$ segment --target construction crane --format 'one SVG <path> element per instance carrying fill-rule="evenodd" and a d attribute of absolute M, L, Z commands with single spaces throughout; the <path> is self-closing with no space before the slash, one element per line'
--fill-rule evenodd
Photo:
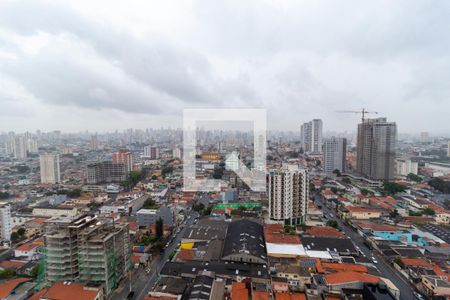
<path fill-rule="evenodd" d="M 363 107 L 361 111 L 345 110 L 336 111 L 336 112 L 341 113 L 352 113 L 361 114 L 361 120 L 363 124 L 365 119 L 365 114 L 378 114 L 378 112 L 368 111 L 364 109 Z"/>

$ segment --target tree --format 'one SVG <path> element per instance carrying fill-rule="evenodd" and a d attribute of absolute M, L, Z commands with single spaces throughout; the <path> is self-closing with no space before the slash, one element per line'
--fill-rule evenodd
<path fill-rule="evenodd" d="M 10 236 L 11 241 L 15 243 L 15 242 L 19 241 L 20 237 L 18 233 L 16 232 L 12 232 L 11 237 Z"/>
<path fill-rule="evenodd" d="M 201 212 L 205 207 L 205 205 L 201 203 L 199 204 L 198 204 L 193 207 L 194 211 L 199 212 Z"/>
<path fill-rule="evenodd" d="M 145 209 L 155 209 L 159 208 L 159 206 L 154 200 L 149 198 L 150 199 L 148 199 L 144 202 L 143 207 Z"/>
<path fill-rule="evenodd" d="M 156 231 L 156 235 L 157 239 L 161 239 L 163 236 L 163 222 L 162 218 L 160 218 L 156 221 L 155 225 Z"/>
<path fill-rule="evenodd" d="M 351 179 L 347 177 L 346 177 L 342 179 L 342 182 L 346 184 L 351 184 Z"/>
<path fill-rule="evenodd" d="M 174 168 L 171 166 L 167 166 L 163 168 L 161 172 L 162 177 L 165 178 L 167 174 L 169 174 L 173 172 Z"/>
<path fill-rule="evenodd" d="M 337 229 L 338 227 L 338 222 L 335 220 L 328 220 L 326 224 L 326 226 L 332 227 Z"/>
<path fill-rule="evenodd" d="M 420 182 L 422 181 L 422 178 L 419 176 L 415 174 L 411 173 L 410 172 L 407 176 L 407 179 L 411 181 Z"/>
<path fill-rule="evenodd" d="M 17 232 L 20 237 L 23 237 L 25 235 L 26 231 L 24 228 L 19 228 Z"/>
<path fill-rule="evenodd" d="M 151 179 L 154 180 L 158 179 L 158 176 L 156 175 L 152 175 Z"/>
<path fill-rule="evenodd" d="M 426 208 L 422 210 L 422 213 L 425 215 L 433 216 L 435 215 L 435 211 L 431 208 Z"/>
<path fill-rule="evenodd" d="M 406 186 L 403 185 L 395 182 L 385 182 L 384 181 L 383 186 L 384 191 L 390 194 L 395 194 L 399 193 L 407 191 L 406 190 Z"/>
<path fill-rule="evenodd" d="M 429 185 L 435 189 L 445 194 L 450 194 L 450 181 L 446 181 L 440 178 L 433 178 L 428 182 L 428 186 Z"/>
<path fill-rule="evenodd" d="M 243 211 L 247 210 L 246 209 L 246 207 L 242 205 L 238 207 L 238 210 Z"/>
<path fill-rule="evenodd" d="M 16 275 L 16 272 L 12 269 L 5 269 L 0 271 L 0 278 L 8 278 L 12 277 Z"/>
<path fill-rule="evenodd" d="M 332 173 L 336 174 L 337 177 L 340 177 L 341 175 L 341 173 L 339 169 L 335 169 L 335 171 L 334 169 Z"/>
<path fill-rule="evenodd" d="M 359 191 L 361 191 L 361 195 L 362 194 L 365 196 L 369 194 L 370 192 L 368 189 L 364 188 L 363 188 Z"/>
<path fill-rule="evenodd" d="M 33 278 L 37 278 L 38 274 L 39 274 L 40 266 L 39 264 L 38 264 L 34 266 L 30 273 L 30 274 Z"/>
<path fill-rule="evenodd" d="M 399 215 L 398 210 L 396 209 L 393 210 L 395 211 L 391 211 L 390 214 L 389 213 L 391 219 L 394 219 L 398 217 Z"/>
<path fill-rule="evenodd" d="M 0 192 L 0 199 L 8 199 L 10 196 L 11 195 L 7 192 Z"/>

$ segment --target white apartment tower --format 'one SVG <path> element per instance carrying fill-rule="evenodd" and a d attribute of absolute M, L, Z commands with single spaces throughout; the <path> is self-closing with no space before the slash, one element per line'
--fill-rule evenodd
<path fill-rule="evenodd" d="M 303 149 L 306 153 L 313 153 L 317 154 L 322 153 L 322 136 L 323 124 L 321 119 L 315 119 L 311 121 L 303 124 L 302 123 L 300 132 L 301 138 L 301 145 Z"/>
<path fill-rule="evenodd" d="M 1 204 L 0 202 L 0 240 L 3 241 L 9 241 L 12 232 L 11 223 L 11 213 L 10 206 L 7 204 Z"/>
<path fill-rule="evenodd" d="M 272 170 L 269 174 L 269 182 L 268 186 L 269 200 L 269 215 L 272 220 L 281 221 L 288 225 L 295 225 L 304 222 L 307 212 L 307 205 L 309 194 L 309 178 L 307 169 L 302 169 L 295 165 L 283 166 L 280 170 Z"/>
<path fill-rule="evenodd" d="M 40 167 L 41 179 L 41 183 L 46 184 L 53 184 L 61 182 L 60 169 L 59 155 L 57 154 L 51 154 L 47 153 L 45 154 L 41 154 L 40 157 Z"/>
<path fill-rule="evenodd" d="M 323 144 L 323 167 L 325 172 L 330 173 L 335 170 L 339 170 L 341 172 L 345 172 L 346 156 L 346 150 L 347 142 L 345 138 L 331 137 L 333 138 L 326 139 Z"/>

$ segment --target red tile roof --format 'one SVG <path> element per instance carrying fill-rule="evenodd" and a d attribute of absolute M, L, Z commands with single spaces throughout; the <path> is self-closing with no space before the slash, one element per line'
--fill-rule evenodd
<path fill-rule="evenodd" d="M 401 260 L 405 265 L 406 266 L 418 266 L 428 268 L 432 269 L 431 268 L 434 266 L 425 259 L 421 258 L 402 258 Z"/>
<path fill-rule="evenodd" d="M 231 300 L 248 300 L 248 290 L 246 287 L 245 283 L 232 282 Z"/>
<path fill-rule="evenodd" d="M 307 228 L 306 233 L 313 236 L 322 237 L 344 237 L 344 234 L 338 230 L 332 227 L 312 227 L 308 229 Z"/>
<path fill-rule="evenodd" d="M 55 282 L 41 297 L 46 299 L 59 300 L 91 300 L 95 299 L 99 291 L 93 290 L 86 290 L 84 285 L 79 283 L 73 282 L 69 284 L 64 285 L 64 282 Z"/>
<path fill-rule="evenodd" d="M 335 271 L 350 271 L 363 273 L 367 273 L 368 270 L 366 266 L 356 264 L 338 263 L 324 263 L 326 262 L 322 263 L 322 267 L 325 269 L 327 269 Z"/>
<path fill-rule="evenodd" d="M 307 299 L 305 294 L 303 293 L 275 293 L 275 300 L 305 300 Z"/>
<path fill-rule="evenodd" d="M 12 279 L 1 282 L 0 287 L 0 299 L 3 299 L 10 295 L 13 290 L 20 284 L 24 282 L 30 281 L 30 279 L 28 278 L 15 278 L 13 279 Z"/>
<path fill-rule="evenodd" d="M 325 275 L 326 282 L 331 285 L 335 285 L 356 282 L 373 283 L 377 283 L 381 280 L 378 277 L 364 273 L 362 273 L 351 271 L 346 271 L 342 272 L 339 272 Z"/>

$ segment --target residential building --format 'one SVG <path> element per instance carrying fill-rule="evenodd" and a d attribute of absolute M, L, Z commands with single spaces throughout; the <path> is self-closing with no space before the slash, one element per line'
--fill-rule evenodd
<path fill-rule="evenodd" d="M 418 162 L 414 162 L 410 160 L 397 159 L 395 162 L 395 170 L 397 171 L 394 173 L 398 176 L 406 176 L 410 174 L 411 173 L 417 175 L 418 173 Z"/>
<path fill-rule="evenodd" d="M 309 193 L 309 178 L 307 169 L 302 169 L 297 166 L 292 165 L 282 166 L 281 170 L 274 170 L 269 173 L 268 194 L 269 192 L 269 214 L 271 219 L 278 221 L 282 221 L 288 224 L 299 224 L 305 221 L 307 210 L 307 205 Z"/>
<path fill-rule="evenodd" d="M 125 181 L 127 178 L 127 170 L 125 164 L 119 163 L 115 163 L 108 161 L 104 161 L 102 162 L 94 163 L 87 165 L 87 177 L 86 179 L 88 184 L 114 183 L 119 183 Z"/>
<path fill-rule="evenodd" d="M 40 169 L 41 183 L 46 184 L 53 184 L 61 182 L 60 165 L 59 154 L 53 154 L 47 153 L 40 155 Z"/>
<path fill-rule="evenodd" d="M 346 158 L 346 154 L 347 140 L 344 138 L 339 138 L 334 137 L 325 140 L 323 144 L 323 167 L 325 172 L 330 173 L 338 169 L 341 173 L 345 172 Z"/>
<path fill-rule="evenodd" d="M 358 125 L 357 142 L 357 171 L 368 179 L 377 180 L 390 180 L 394 179 L 394 164 L 396 152 L 396 147 L 397 127 L 395 122 L 387 122 L 386 118 L 379 118 L 375 119 L 368 119 Z"/>
<path fill-rule="evenodd" d="M 173 158 L 182 158 L 182 152 L 181 148 L 176 147 L 176 148 L 173 149 L 172 154 Z M 449 144 L 450 146 L 450 143 Z"/>
<path fill-rule="evenodd" d="M 91 136 L 90 145 L 91 150 L 98 150 L 98 138 L 97 134 Z"/>
<path fill-rule="evenodd" d="M 144 226 L 146 227 L 152 224 L 155 224 L 158 219 L 160 218 L 163 220 L 163 224 L 170 226 L 172 226 L 174 222 L 174 216 L 172 210 L 168 207 L 162 207 L 158 209 L 140 209 L 136 214 L 138 226 Z"/>
<path fill-rule="evenodd" d="M 117 152 L 113 153 L 112 160 L 114 164 L 124 164 L 126 169 L 126 172 L 131 172 L 133 169 L 133 156 L 131 152 L 122 149 Z"/>
<path fill-rule="evenodd" d="M 46 250 L 45 255 L 45 273 L 47 283 L 52 283 L 64 281 L 74 281 L 96 286 L 103 287 L 105 294 L 109 294 L 125 276 L 130 266 L 129 237 L 128 224 L 121 224 L 115 223 L 109 218 L 100 218 L 88 216 L 79 216 L 74 218 L 57 218 L 51 219 L 46 227 L 44 237 Z"/>
<path fill-rule="evenodd" d="M 11 219 L 11 212 L 10 205 L 8 204 L 1 204 L 0 202 L 0 241 L 9 241 L 12 232 Z"/>
<path fill-rule="evenodd" d="M 149 145 L 144 147 L 144 157 L 147 157 L 151 159 L 159 159 L 160 155 L 160 149 L 156 146 L 151 146 Z"/>
<path fill-rule="evenodd" d="M 27 139 L 22 135 L 18 136 L 15 136 L 13 146 L 14 146 L 13 150 L 14 156 L 14 158 L 22 160 L 27 158 Z"/>
<path fill-rule="evenodd" d="M 429 143 L 430 141 L 430 137 L 428 132 L 421 132 L 420 137 L 421 143 Z"/>
<path fill-rule="evenodd" d="M 73 217 L 77 215 L 78 213 L 78 208 L 76 207 L 60 207 L 44 206 L 42 207 L 34 207 L 32 213 L 34 216 L 47 217 Z"/>
<path fill-rule="evenodd" d="M 301 145 L 304 151 L 308 153 L 322 153 L 322 136 L 323 124 L 321 119 L 313 119 L 312 121 L 305 123 L 301 125 L 300 134 Z"/>

